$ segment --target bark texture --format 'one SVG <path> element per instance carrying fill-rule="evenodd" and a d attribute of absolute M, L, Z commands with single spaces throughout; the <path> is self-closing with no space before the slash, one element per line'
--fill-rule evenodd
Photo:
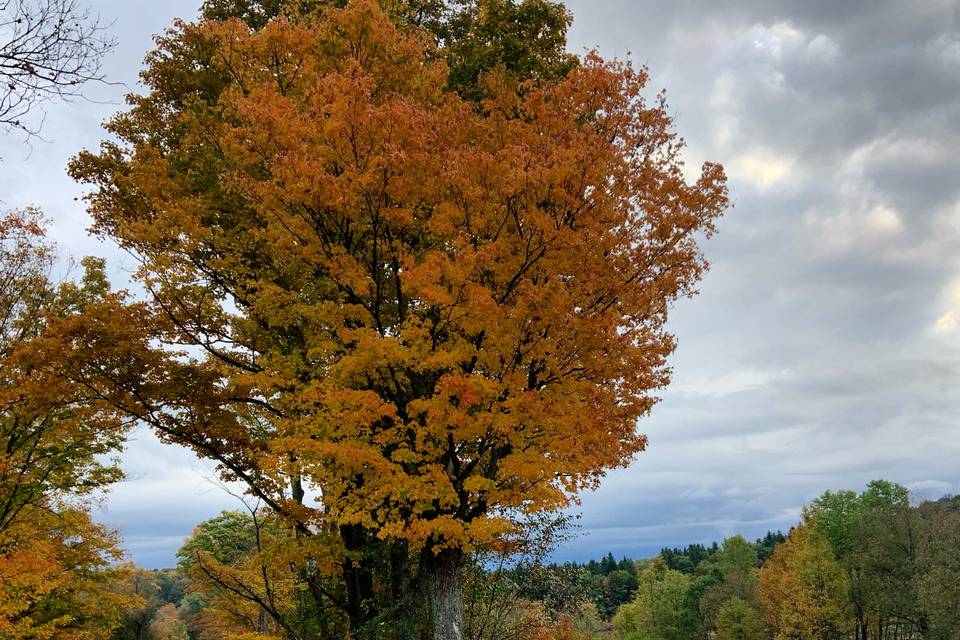
<path fill-rule="evenodd" d="M 463 584 L 462 579 L 463 557 L 460 551 L 445 550 L 425 561 L 424 572 L 425 586 L 429 597 L 433 640 L 463 640 Z"/>

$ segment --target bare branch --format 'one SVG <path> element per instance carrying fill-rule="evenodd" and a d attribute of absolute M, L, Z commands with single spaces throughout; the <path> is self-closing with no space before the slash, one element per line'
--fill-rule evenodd
<path fill-rule="evenodd" d="M 78 5 L 76 0 L 0 0 L 0 127 L 8 131 L 20 131 L 29 138 L 38 135 L 43 121 L 43 106 L 46 102 L 82 97 L 81 87 L 88 82 L 105 80 L 100 70 L 103 58 L 116 44 L 106 33 L 106 27 L 98 15 Z"/>

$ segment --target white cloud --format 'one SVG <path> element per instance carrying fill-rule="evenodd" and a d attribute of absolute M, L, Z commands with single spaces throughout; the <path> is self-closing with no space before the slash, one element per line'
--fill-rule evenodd
<path fill-rule="evenodd" d="M 810 58 L 826 62 L 834 62 L 840 57 L 840 48 L 835 42 L 824 34 L 819 34 L 807 43 L 805 52 Z"/>
<path fill-rule="evenodd" d="M 960 315 L 957 311 L 951 310 L 946 312 L 938 318 L 934 324 L 933 331 L 938 334 L 954 334 L 960 325 Z"/>
<path fill-rule="evenodd" d="M 931 328 L 934 335 L 949 336 L 956 334 L 960 328 L 960 276 L 948 284 L 940 295 L 941 301 L 940 306 L 942 311 L 933 324 Z"/>
<path fill-rule="evenodd" d="M 960 66 L 960 36 L 956 33 L 947 33 L 942 35 L 935 40 L 929 43 L 927 48 L 930 53 L 944 64 L 951 67 Z"/>
<path fill-rule="evenodd" d="M 770 25 L 766 25 L 758 23 L 751 26 L 746 33 L 754 49 L 779 61 L 787 53 L 791 53 L 805 46 L 807 38 L 803 32 L 788 22 L 778 21 Z"/>
<path fill-rule="evenodd" d="M 886 234 L 895 232 L 901 229 L 901 223 L 899 214 L 891 207 L 884 204 L 877 204 L 868 210 L 865 217 L 865 222 L 868 230 L 877 234 Z"/>
<path fill-rule="evenodd" d="M 761 389 L 775 382 L 787 379 L 794 374 L 790 368 L 767 370 L 747 367 L 735 369 L 725 372 L 704 377 L 694 376 L 692 380 L 684 381 L 679 381 L 671 388 L 676 392 L 699 396 L 720 397 L 732 394 Z"/>
<path fill-rule="evenodd" d="M 928 135 L 922 136 L 895 132 L 870 140 L 857 148 L 849 155 L 844 164 L 844 171 L 849 174 L 862 175 L 873 166 L 888 163 L 898 163 L 932 165 L 948 161 L 954 157 L 955 151 L 949 140 L 940 139 Z"/>
<path fill-rule="evenodd" d="M 794 171 L 794 164 L 793 160 L 779 156 L 773 152 L 762 148 L 758 148 L 736 156 L 727 164 L 728 172 L 731 178 L 745 181 L 757 189 L 764 190 L 787 182 Z"/>
<path fill-rule="evenodd" d="M 739 126 L 739 120 L 737 115 L 736 78 L 732 72 L 724 71 L 717 76 L 713 83 L 709 100 L 709 105 L 712 116 L 710 120 L 714 144 L 719 147 L 724 147 L 734 140 Z"/>
<path fill-rule="evenodd" d="M 849 203 L 835 203 L 836 209 L 821 207 L 808 210 L 804 215 L 804 220 L 817 239 L 815 249 L 820 256 L 845 254 L 857 248 L 875 247 L 885 242 L 901 229 L 901 219 L 897 211 L 885 203 L 870 203 L 868 198 L 862 196 Z"/>

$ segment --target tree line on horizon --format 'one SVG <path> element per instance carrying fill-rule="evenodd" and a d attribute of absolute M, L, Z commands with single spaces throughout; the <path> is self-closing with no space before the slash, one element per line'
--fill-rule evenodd
<path fill-rule="evenodd" d="M 569 519 L 541 520 L 528 530 L 529 553 L 507 558 L 495 555 L 475 556 L 466 575 L 464 637 L 479 640 L 511 640 L 521 638 L 573 640 L 778 640 L 787 638 L 830 640 L 951 640 L 958 637 L 960 592 L 956 545 L 960 540 L 960 496 L 911 504 L 906 489 L 893 483 L 875 480 L 863 492 L 827 491 L 805 509 L 802 521 L 787 534 L 772 531 L 751 543 L 738 534 L 711 545 L 695 543 L 683 548 L 664 548 L 655 558 L 616 559 L 612 553 L 588 562 L 547 562 L 548 555 L 571 534 Z M 251 592 L 271 590 L 262 581 L 264 575 L 275 576 L 274 597 L 289 598 L 287 606 L 295 607 L 295 597 L 282 586 L 281 571 L 266 564 L 273 561 L 260 554 L 258 538 L 273 527 L 249 512 L 229 511 L 199 524 L 177 553 L 177 569 L 135 570 L 123 587 L 146 597 L 146 606 L 127 614 L 112 640 L 205 640 L 271 628 Z"/>

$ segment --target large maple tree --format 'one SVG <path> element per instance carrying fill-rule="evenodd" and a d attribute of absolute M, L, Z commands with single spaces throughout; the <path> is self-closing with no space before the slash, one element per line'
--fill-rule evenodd
<path fill-rule="evenodd" d="M 562 508 L 611 468 L 627 464 L 647 443 L 636 427 L 670 377 L 667 361 L 675 342 L 664 327 L 672 300 L 691 293 L 706 266 L 698 245 L 728 204 L 723 169 L 710 163 L 689 183 L 662 95 L 646 99 L 646 71 L 588 55 L 563 77 L 521 82 L 497 68 L 481 77 L 475 97 L 449 90 L 447 65 L 421 30 L 396 25 L 375 1 L 357 0 L 340 9 L 325 7 L 295 21 L 277 17 L 256 30 L 239 20 L 182 25 L 162 39 L 143 77 L 150 91 L 107 126 L 117 140 L 78 157 L 71 167 L 75 177 L 96 186 L 88 198 L 96 232 L 112 238 L 142 262 L 137 276 L 151 296 L 141 304 L 105 307 L 87 318 L 90 349 L 77 351 L 77 373 L 105 399 L 153 425 L 163 436 L 220 462 L 226 478 L 242 480 L 306 539 L 334 539 L 344 582 L 343 603 L 356 630 L 369 620 L 371 594 L 378 588 L 407 592 L 414 573 L 430 597 L 435 638 L 460 637 L 460 570 L 465 552 L 509 539 L 513 515 Z M 378 587 L 365 551 L 379 544 L 388 549 L 390 569 Z M 188 62 L 204 54 L 203 68 Z"/>

